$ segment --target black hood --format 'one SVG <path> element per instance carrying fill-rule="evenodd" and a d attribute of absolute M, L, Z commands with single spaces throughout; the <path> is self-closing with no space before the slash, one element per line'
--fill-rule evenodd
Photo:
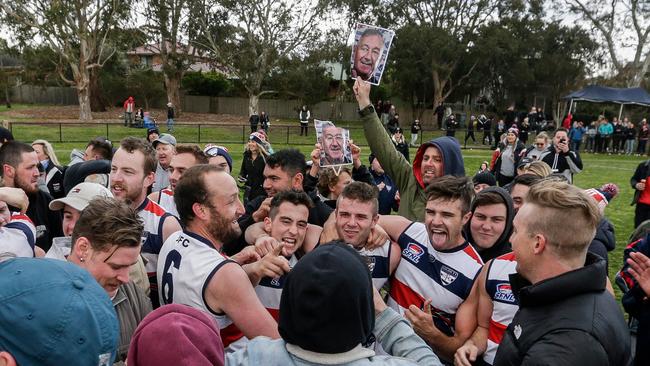
<path fill-rule="evenodd" d="M 480 194 L 484 192 L 494 192 L 500 195 L 506 203 L 506 225 L 503 232 L 492 247 L 487 249 L 481 249 L 474 244 L 474 240 L 471 234 L 470 225 L 473 217 L 468 221 L 464 228 L 464 235 L 467 240 L 477 251 L 484 262 L 486 262 L 501 255 L 509 252 L 512 250 L 509 240 L 512 232 L 513 224 L 512 224 L 515 214 L 512 198 L 506 190 L 500 187 L 489 187 L 478 193 Z M 476 208 L 476 198 L 472 203 L 471 208 L 472 215 Z"/>

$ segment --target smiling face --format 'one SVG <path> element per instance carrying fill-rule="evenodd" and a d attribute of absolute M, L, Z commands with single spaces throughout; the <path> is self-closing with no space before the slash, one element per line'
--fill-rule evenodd
<path fill-rule="evenodd" d="M 354 69 L 357 73 L 357 77 L 361 77 L 364 81 L 370 79 L 375 68 L 376 64 L 380 57 L 383 47 L 383 38 L 379 35 L 367 35 L 362 37 L 359 41 L 355 49 L 354 65 Z"/>
<path fill-rule="evenodd" d="M 213 237 L 221 243 L 225 243 L 238 238 L 241 234 L 241 229 L 237 220 L 244 214 L 244 207 L 239 198 L 239 190 L 234 179 L 230 176 L 222 172 L 208 172 L 204 177 L 209 194 L 208 202 L 204 205 L 208 207 L 210 215 L 207 225 L 207 230 Z"/>
<path fill-rule="evenodd" d="M 475 245 L 482 249 L 487 249 L 492 247 L 502 234 L 506 226 L 506 222 L 507 210 L 505 204 L 491 204 L 477 207 L 474 212 L 470 222 L 470 231 Z"/>
<path fill-rule="evenodd" d="M 333 126 L 329 126 L 324 128 L 322 132 L 322 143 L 323 149 L 327 158 L 331 161 L 342 161 L 344 157 L 344 149 L 343 147 L 344 143 L 343 134 L 340 128 Z"/>
<path fill-rule="evenodd" d="M 168 169 L 170 186 L 173 191 L 185 171 L 197 163 L 196 159 L 193 154 L 189 153 L 182 153 L 173 156 L 170 164 Z"/>
<path fill-rule="evenodd" d="M 110 183 L 111 192 L 116 199 L 129 202 L 139 206 L 146 196 L 147 187 L 153 183 L 154 179 L 154 172 L 147 175 L 144 174 L 144 162 L 145 158 L 143 153 L 137 150 L 130 153 L 120 147 L 115 154 L 111 162 Z"/>
<path fill-rule="evenodd" d="M 362 202 L 358 200 L 342 197 L 338 200 L 335 212 L 336 221 L 335 225 L 340 239 L 357 248 L 363 247 L 366 243 L 371 231 L 375 226 L 380 217 L 375 213 L 377 209 L 372 202 Z"/>
<path fill-rule="evenodd" d="M 422 180 L 425 186 L 435 179 L 443 175 L 444 173 L 444 166 L 443 157 L 438 148 L 434 146 L 429 146 L 425 151 L 422 157 L 421 166 L 421 172 Z"/>
<path fill-rule="evenodd" d="M 63 232 L 65 236 L 71 236 L 73 232 L 75 225 L 78 220 L 80 215 L 80 211 L 68 205 L 65 205 L 63 211 L 63 221 L 62 219 Z"/>
<path fill-rule="evenodd" d="M 158 143 L 156 146 L 156 155 L 158 160 L 160 164 L 163 168 L 167 168 L 169 165 L 173 156 L 175 153 L 175 149 L 173 145 L 166 144 L 162 143 Z"/>
<path fill-rule="evenodd" d="M 288 190 L 292 188 L 303 188 L 301 187 L 294 187 L 295 177 L 292 177 L 279 166 L 273 168 L 266 166 L 263 172 L 264 180 L 263 187 L 267 193 L 268 197 L 272 197 L 279 192 Z"/>
<path fill-rule="evenodd" d="M 283 244 L 282 254 L 286 257 L 291 257 L 296 251 L 302 247 L 306 233 L 308 224 L 309 210 L 306 205 L 298 205 L 285 201 L 279 205 L 274 213 L 273 217 L 266 217 L 264 221 L 265 228 L 272 238 Z"/>
<path fill-rule="evenodd" d="M 461 200 L 451 200 L 440 198 L 427 201 L 425 212 L 425 224 L 427 228 L 431 244 L 437 250 L 446 250 L 454 248 L 463 243 L 462 228 L 471 216 L 472 213 L 462 214 L 462 205 Z"/>

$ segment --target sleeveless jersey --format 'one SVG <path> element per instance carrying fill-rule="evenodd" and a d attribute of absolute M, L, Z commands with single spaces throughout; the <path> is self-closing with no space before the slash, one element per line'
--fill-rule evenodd
<path fill-rule="evenodd" d="M 259 284 L 255 287 L 255 291 L 262 304 L 273 317 L 277 321 L 279 321 L 279 314 L 280 300 L 287 273 L 281 276 L 276 278 L 265 277 L 260 280 Z M 299 259 L 294 255 L 290 258 L 289 263 L 290 267 L 293 268 Z"/>
<path fill-rule="evenodd" d="M 426 299 L 433 299 L 432 306 L 433 321 L 437 328 L 449 336 L 454 334 L 455 313 L 462 302 L 468 297 L 475 279 L 483 264 L 478 254 L 470 244 L 466 242 L 451 250 L 441 251 L 434 249 L 430 242 L 427 229 L 423 223 L 414 222 L 399 236 L 398 243 L 402 251 L 401 261 L 391 280 L 391 287 L 387 304 L 403 315 L 405 310 L 411 305 L 422 307 Z"/>
<path fill-rule="evenodd" d="M 518 310 L 518 304 L 516 299 L 513 294 L 509 280 L 509 275 L 516 272 L 516 262 L 513 251 L 494 259 L 490 263 L 486 277 L 486 290 L 492 301 L 493 305 L 493 309 L 488 330 L 487 349 L 483 356 L 483 360 L 492 365 L 498 348 L 507 327 L 510 323 Z"/>
<path fill-rule="evenodd" d="M 146 197 L 144 201 L 137 210 L 138 214 L 144 225 L 144 229 L 142 239 L 142 247 L 141 252 L 142 256 L 146 261 L 145 267 L 150 283 L 150 295 L 154 309 L 158 307 L 158 289 L 156 279 L 156 272 L 159 253 L 163 244 L 163 225 L 164 221 L 170 214 L 157 204 Z"/>
<path fill-rule="evenodd" d="M 171 190 L 167 188 L 160 191 L 159 199 L 157 203 L 169 213 L 173 215 L 178 218 L 179 217 L 173 195 L 175 193 Z"/>
<path fill-rule="evenodd" d="M 36 232 L 34 225 L 28 217 L 19 213 L 14 213 L 11 217 L 11 221 L 4 226 L 0 227 L 0 254 L 5 253 L 9 253 L 14 255 L 17 257 L 34 257 L 34 251 Z"/>
<path fill-rule="evenodd" d="M 380 247 L 370 250 L 364 248 L 360 249 L 357 249 L 358 253 L 362 256 L 366 263 L 371 274 L 374 287 L 380 290 L 388 280 L 390 273 L 391 240 L 387 240 L 385 244 Z"/>
<path fill-rule="evenodd" d="M 219 326 L 222 339 L 227 352 L 231 352 L 244 347 L 247 340 L 226 314 L 214 312 L 205 301 L 205 291 L 211 279 L 224 264 L 232 262 L 216 250 L 210 241 L 194 233 L 179 231 L 170 236 L 161 249 L 157 270 L 157 282 L 160 289 L 160 305 L 175 303 L 187 305 L 209 313 L 215 318 Z"/>

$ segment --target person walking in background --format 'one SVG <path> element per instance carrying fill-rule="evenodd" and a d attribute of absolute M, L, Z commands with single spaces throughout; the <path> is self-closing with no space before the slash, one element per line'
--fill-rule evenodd
<path fill-rule="evenodd" d="M 492 120 L 486 116 L 484 115 L 480 115 L 478 121 L 481 126 L 482 126 L 483 132 L 482 144 L 485 145 L 487 139 L 487 145 L 490 146 L 492 145 L 492 141 L 491 128 Z"/>
<path fill-rule="evenodd" d="M 528 135 L 531 128 L 528 117 L 525 117 L 519 127 L 519 139 L 525 146 L 526 144 L 528 139 Z"/>
<path fill-rule="evenodd" d="M 268 136 L 268 132 L 270 124 L 270 120 L 268 115 L 267 115 L 265 111 L 262 111 L 259 117 L 259 122 L 261 125 L 261 127 L 265 132 Z"/>
<path fill-rule="evenodd" d="M 417 147 L 418 145 L 417 143 L 419 135 L 421 128 L 419 119 L 415 119 L 412 124 L 411 127 L 411 139 L 410 146 L 413 147 Z"/>
<path fill-rule="evenodd" d="M 455 115 L 452 113 L 447 119 L 445 123 L 446 125 L 446 136 L 453 137 L 455 137 L 456 130 L 459 126 L 459 124 L 457 120 L 456 122 Z"/>
<path fill-rule="evenodd" d="M 249 120 L 249 121 L 251 132 L 252 133 L 256 132 L 258 128 L 259 120 L 259 115 L 258 115 L 255 113 L 254 113 L 250 115 Z"/>
<path fill-rule="evenodd" d="M 174 125 L 175 111 L 172 103 L 171 102 L 167 104 L 167 130 L 170 134 L 174 132 L 173 125 Z"/>
<path fill-rule="evenodd" d="M 303 105 L 299 113 L 300 127 L 300 136 L 303 136 L 303 131 L 305 136 L 309 135 L 308 134 L 308 126 L 311 115 L 310 110 L 308 109 L 306 105 Z M 253 132 L 255 131 L 250 131 Z"/>
<path fill-rule="evenodd" d="M 464 142 L 464 148 L 466 148 L 468 139 L 471 138 L 474 144 L 476 144 L 476 140 L 474 135 L 474 131 L 476 122 L 476 118 L 472 115 L 470 118 L 469 122 L 467 123 L 467 127 L 466 134 Z"/>
<path fill-rule="evenodd" d="M 638 137 L 637 156 L 643 155 L 645 154 L 646 146 L 648 139 L 650 135 L 650 127 L 649 127 L 646 119 L 644 118 L 641 122 L 639 129 Z"/>
<path fill-rule="evenodd" d="M 129 96 L 125 101 L 123 105 L 124 111 L 124 126 L 131 126 L 133 123 L 133 113 L 135 110 L 135 102 L 133 97 Z"/>

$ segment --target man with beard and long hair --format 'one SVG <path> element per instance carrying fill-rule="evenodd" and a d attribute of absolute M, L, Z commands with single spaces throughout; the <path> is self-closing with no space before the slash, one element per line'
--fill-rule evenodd
<path fill-rule="evenodd" d="M 29 198 L 29 203 L 26 214 L 34 224 L 36 231 L 36 245 L 45 251 L 50 249 L 53 237 L 63 236 L 62 229 L 62 220 L 60 212 L 54 212 L 49 210 L 48 206 L 52 198 L 50 194 L 38 189 L 38 182 L 39 174 L 38 165 L 39 161 L 36 153 L 32 146 L 18 141 L 10 141 L 3 144 L 0 150 L 0 164 L 2 168 L 0 172 L 5 187 L 21 188 Z M 20 208 L 10 207 L 10 211 L 14 212 L 21 211 Z"/>
<path fill-rule="evenodd" d="M 214 166 L 202 164 L 189 168 L 176 185 L 174 198 L 184 230 L 172 234 L 165 242 L 161 250 L 157 271 L 158 284 L 161 290 L 160 299 L 162 304 L 179 303 L 189 305 L 211 314 L 219 325 L 221 336 L 227 353 L 245 347 L 249 339 L 262 335 L 279 339 L 277 324 L 258 299 L 253 287 L 263 276 L 277 277 L 275 269 L 281 268 L 285 272 L 289 271 L 288 262 L 276 253 L 260 260 L 254 249 L 229 258 L 221 254 L 223 243 L 236 238 L 242 233 L 237 220 L 245 212 L 239 197 L 239 191 L 235 181 L 231 176 Z M 243 268 L 236 261 L 244 263 L 254 261 Z"/>
<path fill-rule="evenodd" d="M 142 254 L 147 261 L 145 265 L 151 286 L 150 297 L 154 308 L 158 308 L 158 290 L 156 282 L 156 267 L 159 253 L 163 243 L 173 233 L 182 229 L 178 220 L 159 205 L 147 198 L 148 187 L 152 185 L 155 179 L 156 159 L 155 153 L 151 145 L 143 139 L 128 137 L 122 140 L 119 148 L 115 153 L 111 162 L 110 183 L 111 192 L 116 199 L 124 202 L 137 211 L 144 224 Z"/>

